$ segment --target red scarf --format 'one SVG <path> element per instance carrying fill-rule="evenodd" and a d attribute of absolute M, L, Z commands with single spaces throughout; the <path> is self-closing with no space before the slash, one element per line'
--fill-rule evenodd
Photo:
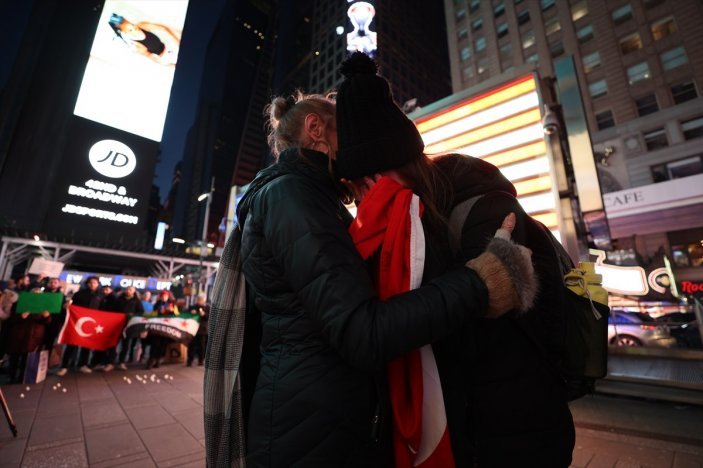
<path fill-rule="evenodd" d="M 379 252 L 376 264 L 376 284 L 380 298 L 384 300 L 394 295 L 419 287 L 421 283 L 425 256 L 425 239 L 420 219 L 423 208 L 416 194 L 388 177 L 382 177 L 372 188 L 358 207 L 357 216 L 350 228 L 350 234 L 363 258 L 367 259 Z M 424 467 L 454 467 L 440 381 L 431 345 L 426 345 L 388 363 L 387 368 L 391 406 L 393 417 L 395 464 L 397 468 Z"/>

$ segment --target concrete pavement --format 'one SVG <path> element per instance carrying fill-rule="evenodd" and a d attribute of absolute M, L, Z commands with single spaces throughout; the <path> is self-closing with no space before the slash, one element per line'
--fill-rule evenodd
<path fill-rule="evenodd" d="M 0 468 L 11 467 L 204 467 L 204 448 L 202 414 L 202 368 L 171 364 L 152 371 L 134 367 L 126 372 L 114 371 L 110 373 L 96 372 L 90 375 L 70 374 L 62 378 L 51 375 L 39 385 L 6 385 L 2 387 L 19 430 L 18 438 L 12 437 L 4 422 L 0 419 Z M 571 403 L 577 428 L 577 442 L 572 466 L 593 468 L 610 467 L 703 468 L 703 407 L 629 398 L 595 395 Z"/>
<path fill-rule="evenodd" d="M 141 368 L 132 368 L 128 371 L 98 372 L 89 375 L 70 373 L 62 378 L 51 375 L 46 381 L 36 385 L 8 385 L 2 387 L 19 431 L 18 437 L 14 440 L 2 420 L 0 426 L 0 467 L 123 467 L 150 467 L 159 466 L 204 467 L 204 440 L 202 410 L 202 368 L 189 368 L 175 364 L 148 371 Z"/>

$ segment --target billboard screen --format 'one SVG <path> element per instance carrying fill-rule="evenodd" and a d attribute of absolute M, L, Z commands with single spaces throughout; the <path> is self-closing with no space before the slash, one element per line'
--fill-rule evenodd
<path fill-rule="evenodd" d="M 188 0 L 106 0 L 99 21 L 74 110 L 75 115 L 156 141 L 161 140 L 180 43 L 181 35 L 188 4 Z"/>
<path fill-rule="evenodd" d="M 158 153 L 158 144 L 135 135 L 113 129 L 85 119 L 75 118 L 69 134 L 52 200 L 53 206 L 48 215 L 46 231 L 75 237 L 116 241 L 122 236 L 138 236 L 144 232 L 154 169 Z"/>
<path fill-rule="evenodd" d="M 459 96 L 450 103 L 440 109 L 426 112 L 414 120 L 425 143 L 425 152 L 429 154 L 459 153 L 483 159 L 499 167 L 501 171 L 515 186 L 519 200 L 525 211 L 546 225 L 559 238 L 558 196 L 553 168 L 548 153 L 541 121 L 541 103 L 535 76 L 528 75 L 476 95 L 464 97 Z"/>

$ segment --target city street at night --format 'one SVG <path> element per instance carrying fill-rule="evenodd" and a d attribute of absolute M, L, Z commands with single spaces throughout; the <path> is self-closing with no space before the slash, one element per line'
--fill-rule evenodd
<path fill-rule="evenodd" d="M 703 468 L 703 0 L 0 0 L 0 393 L 0 467 L 415 468 Z"/>

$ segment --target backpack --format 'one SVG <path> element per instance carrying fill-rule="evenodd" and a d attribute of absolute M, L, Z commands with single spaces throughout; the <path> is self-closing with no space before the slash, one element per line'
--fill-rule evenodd
<path fill-rule="evenodd" d="M 607 306 L 577 294 L 567 287 L 566 282 L 562 282 L 562 287 L 549 296 L 550 300 L 546 305 L 550 310 L 555 323 L 538 333 L 525 322 L 516 317 L 514 321 L 536 347 L 549 366 L 565 384 L 567 400 L 571 401 L 593 392 L 596 380 L 605 377 L 607 373 L 607 352 L 608 318 L 610 310 Z M 548 268 L 554 268 L 561 273 L 561 279 L 575 271 L 574 264 L 566 251 L 547 227 L 522 211 L 520 214 L 547 240 L 552 250 L 548 260 L 554 264 Z M 455 257 L 460 252 L 461 232 L 474 205 L 484 195 L 478 195 L 462 202 L 453 209 L 449 219 L 448 235 L 450 247 Z M 527 313 L 539 313 L 538 309 Z"/>

